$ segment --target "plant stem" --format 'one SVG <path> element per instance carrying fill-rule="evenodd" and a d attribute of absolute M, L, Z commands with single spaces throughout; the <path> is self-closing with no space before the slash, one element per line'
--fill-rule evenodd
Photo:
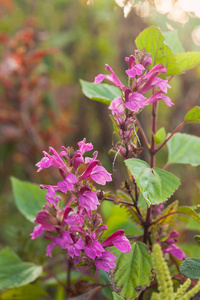
<path fill-rule="evenodd" d="M 65 250 L 63 250 L 64 255 L 66 260 L 66 265 L 67 265 L 66 269 L 67 273 L 67 283 L 65 288 L 67 293 L 68 294 L 69 294 L 71 290 L 71 270 L 73 266 L 73 263 L 71 258 L 68 253 L 67 254 Z"/>
<path fill-rule="evenodd" d="M 143 140 L 146 147 L 148 151 L 149 152 L 150 152 L 149 145 L 147 138 L 141 125 L 138 119 L 136 117 L 135 121 L 139 129 Z"/>
<path fill-rule="evenodd" d="M 43 267 L 43 270 L 56 280 L 58 284 L 64 288 L 66 291 L 66 287 L 65 286 L 53 272 L 45 267 Z"/>
<path fill-rule="evenodd" d="M 161 149 L 162 149 L 165 144 L 170 140 L 173 135 L 183 127 L 186 123 L 185 121 L 183 122 L 178 126 L 176 128 L 170 135 L 158 148 L 154 150 L 154 154 L 155 154 Z"/>
<path fill-rule="evenodd" d="M 155 165 L 155 146 L 154 135 L 156 132 L 157 118 L 158 102 L 154 102 L 152 106 L 152 128 L 151 139 L 150 158 L 150 168 L 153 168 Z M 147 209 L 146 220 L 143 225 L 144 229 L 143 241 L 146 245 L 149 238 L 149 233 L 148 231 L 150 226 L 151 220 L 151 207 L 150 205 Z M 154 94 L 154 89 L 153 92 Z"/>

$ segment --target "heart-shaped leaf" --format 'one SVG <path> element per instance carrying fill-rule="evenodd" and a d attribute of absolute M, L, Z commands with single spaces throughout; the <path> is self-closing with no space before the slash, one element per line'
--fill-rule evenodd
<path fill-rule="evenodd" d="M 124 161 L 130 172 L 133 176 L 139 188 L 142 195 L 149 205 L 159 204 L 167 200 L 176 190 L 180 184 L 179 179 L 174 175 L 168 172 L 158 168 L 150 168 L 147 163 L 138 159 L 132 158 Z"/>

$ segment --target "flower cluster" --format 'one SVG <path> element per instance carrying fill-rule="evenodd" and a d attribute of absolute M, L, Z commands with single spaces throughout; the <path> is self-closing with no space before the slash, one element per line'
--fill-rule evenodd
<path fill-rule="evenodd" d="M 119 230 L 103 241 L 101 237 L 104 231 L 108 229 L 106 225 L 102 224 L 101 216 L 97 212 L 97 208 L 103 198 L 103 190 L 97 192 L 91 183 L 93 181 L 101 185 L 104 185 L 112 180 L 111 176 L 101 164 L 97 157 L 98 153 L 94 152 L 92 157 L 84 157 L 84 153 L 93 149 L 93 145 L 84 139 L 78 143 L 79 148 L 76 152 L 73 148 L 68 148 L 62 147 L 62 151 L 58 154 L 55 149 L 50 147 L 49 151 L 51 154 L 43 152 L 44 156 L 41 161 L 36 164 L 39 173 L 44 168 L 48 168 L 52 166 L 58 169 L 62 178 L 55 186 L 49 185 L 41 185 L 41 188 L 47 189 L 46 197 L 47 201 L 44 205 L 41 211 L 37 212 L 35 223 L 38 224 L 31 235 L 33 239 L 41 235 L 43 231 L 48 233 L 45 234 L 45 238 L 51 241 L 46 250 L 47 256 L 51 257 L 54 246 L 58 246 L 63 249 L 67 249 L 69 254 L 74 260 L 75 265 L 81 266 L 82 265 L 90 267 L 92 269 L 98 268 L 109 272 L 111 268 L 115 268 L 115 263 L 116 257 L 106 249 L 114 245 L 122 252 L 131 252 L 131 246 L 124 234 L 124 230 Z M 61 197 L 55 192 L 62 192 L 69 195 L 69 200 L 65 207 L 61 209 Z M 84 164 L 85 170 L 81 172 Z"/>
<path fill-rule="evenodd" d="M 167 69 L 163 67 L 161 63 L 156 65 L 150 70 L 150 65 L 153 63 L 149 53 L 140 52 L 139 50 L 136 50 L 134 55 L 125 58 L 125 61 L 128 62 L 128 69 L 125 71 L 128 76 L 128 88 L 123 84 L 109 65 L 106 65 L 106 69 L 111 73 L 109 75 L 99 74 L 95 79 L 94 84 L 100 83 L 105 79 L 109 80 L 113 84 L 121 89 L 122 96 L 113 99 L 109 107 L 112 112 L 113 118 L 118 128 L 118 134 L 120 138 L 120 143 L 115 147 L 121 156 L 126 159 L 135 156 L 135 152 L 137 152 L 137 146 L 132 142 L 135 132 L 135 115 L 146 106 L 163 99 L 169 107 L 173 105 L 173 104 L 168 96 L 164 95 L 170 87 L 167 80 L 161 79 L 157 75 L 161 73 L 166 73 Z M 148 98 L 143 95 L 152 89 L 153 94 Z"/>

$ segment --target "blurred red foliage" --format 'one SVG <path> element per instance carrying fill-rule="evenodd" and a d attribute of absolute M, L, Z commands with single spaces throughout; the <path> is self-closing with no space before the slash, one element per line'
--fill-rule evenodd
<path fill-rule="evenodd" d="M 55 53 L 59 50 L 54 48 L 48 49 L 40 49 L 40 42 L 38 33 L 29 26 L 20 31 L 12 38 L 9 37 L 4 34 L 0 35 L 0 39 L 3 45 L 3 52 L 0 61 L 0 129 L 1 133 L 0 138 L 0 145 L 10 144 L 15 145 L 13 154 L 14 160 L 26 164 L 31 157 L 32 165 L 37 162 L 37 157 L 42 150 L 47 150 L 49 145 L 58 148 L 62 145 L 66 134 L 74 129 L 70 124 L 73 114 L 70 109 L 62 108 L 59 102 L 55 103 L 52 85 L 50 81 L 50 72 L 45 64 L 45 59 L 50 55 Z"/>

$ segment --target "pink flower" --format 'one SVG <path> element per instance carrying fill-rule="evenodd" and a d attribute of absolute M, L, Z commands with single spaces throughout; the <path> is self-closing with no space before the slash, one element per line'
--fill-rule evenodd
<path fill-rule="evenodd" d="M 129 241 L 125 236 L 125 234 L 124 230 L 119 230 L 117 231 L 104 241 L 102 242 L 102 246 L 105 247 L 109 247 L 114 246 L 121 251 L 121 252 L 126 253 L 131 251 L 131 245 Z"/>
<path fill-rule="evenodd" d="M 73 190 L 74 186 L 74 182 L 75 183 L 77 182 L 77 178 L 76 177 L 73 173 L 68 173 L 70 174 L 67 174 L 64 180 L 59 182 L 58 183 L 57 185 L 60 190 L 65 193 L 67 193 L 68 190 L 71 190 L 69 191 Z"/>
<path fill-rule="evenodd" d="M 97 197 L 95 193 L 91 191 L 91 189 L 89 187 L 85 186 L 80 191 L 79 201 L 82 206 L 88 211 L 92 210 L 96 210 L 98 205 L 100 204 Z"/>
<path fill-rule="evenodd" d="M 172 244 L 166 248 L 162 250 L 163 252 L 163 254 L 168 253 L 170 253 L 177 258 L 177 259 L 182 260 L 186 257 L 185 253 L 180 248 L 174 244 Z"/>
<path fill-rule="evenodd" d="M 48 191 L 46 194 L 46 196 L 45 196 L 49 203 L 54 206 L 58 204 L 57 203 L 62 199 L 58 196 L 56 196 L 56 194 L 55 189 L 51 186 L 49 186 Z"/>
<path fill-rule="evenodd" d="M 111 174 L 107 172 L 105 168 L 102 166 L 98 166 L 96 165 L 92 170 L 90 174 L 90 176 L 95 182 L 99 184 L 104 185 L 107 183 L 105 182 L 111 182 L 112 180 Z"/>
<path fill-rule="evenodd" d="M 93 147 L 92 143 L 86 143 L 86 139 L 85 137 L 82 141 L 78 142 L 79 150 L 76 152 L 79 152 L 83 155 L 85 152 L 90 151 L 94 148 Z"/>
<path fill-rule="evenodd" d="M 172 100 L 167 96 L 163 96 L 162 93 L 163 93 L 162 90 L 160 90 L 155 93 L 145 101 L 145 105 L 148 105 L 152 103 L 156 102 L 160 100 L 164 100 L 168 107 L 169 105 L 170 107 L 174 104 L 170 101 Z"/>
<path fill-rule="evenodd" d="M 80 256 L 81 250 L 83 250 L 85 245 L 84 241 L 80 238 L 79 239 L 79 240 L 74 244 L 70 246 L 69 246 L 68 250 L 69 254 L 73 259 L 74 256 L 78 256 L 76 257 Z"/>
<path fill-rule="evenodd" d="M 111 74 L 112 75 L 108 75 L 100 74 L 95 77 L 94 85 L 95 84 L 101 83 L 104 79 L 110 80 L 109 81 L 118 87 L 122 88 L 121 89 L 125 88 L 125 87 L 121 82 L 115 73 L 110 66 L 106 64 L 105 66 L 106 70 L 108 70 Z"/>
<path fill-rule="evenodd" d="M 100 242 L 96 241 L 94 241 L 89 244 L 89 245 L 84 248 L 85 254 L 92 259 L 95 259 L 95 257 L 101 257 L 103 253 L 104 251 L 105 253 L 105 249 L 102 246 Z"/>
<path fill-rule="evenodd" d="M 144 100 L 147 98 L 142 95 L 142 94 L 136 92 L 134 93 L 130 93 L 126 96 L 125 97 L 125 107 L 132 111 L 137 112 L 139 109 L 144 107 L 145 105 L 145 104 Z"/>
<path fill-rule="evenodd" d="M 145 69 L 143 65 L 141 64 L 136 64 L 136 65 L 131 68 L 132 69 L 126 70 L 126 73 L 129 77 L 134 78 L 135 78 L 136 75 L 141 75 L 142 73 Z"/>
<path fill-rule="evenodd" d="M 114 114 L 124 114 L 124 106 L 121 98 L 119 97 L 117 97 L 113 99 L 109 107 L 108 108 L 113 111 L 111 112 Z"/>
<path fill-rule="evenodd" d="M 47 152 L 43 151 L 44 156 L 41 161 L 39 161 L 36 165 L 39 169 L 36 171 L 39 172 L 44 168 L 50 168 L 48 167 L 52 166 L 59 169 L 63 169 L 68 171 L 69 170 L 64 162 L 61 158 L 60 156 L 54 148 L 50 147 L 49 148 L 49 152 L 54 154 L 52 155 L 48 154 Z"/>
<path fill-rule="evenodd" d="M 107 272 L 109 272 L 111 268 L 115 268 L 116 266 L 117 265 L 113 262 L 116 261 L 117 257 L 113 254 L 107 251 L 106 251 L 104 252 L 103 252 L 101 257 L 97 257 L 95 260 L 95 264 L 98 269 L 105 270 Z"/>
<path fill-rule="evenodd" d="M 55 245 L 56 245 L 63 249 L 69 249 L 67 248 L 71 245 L 69 244 L 73 244 L 73 240 L 71 239 L 70 234 L 68 231 L 66 231 L 62 233 L 61 237 L 56 237 L 54 240 Z"/>

